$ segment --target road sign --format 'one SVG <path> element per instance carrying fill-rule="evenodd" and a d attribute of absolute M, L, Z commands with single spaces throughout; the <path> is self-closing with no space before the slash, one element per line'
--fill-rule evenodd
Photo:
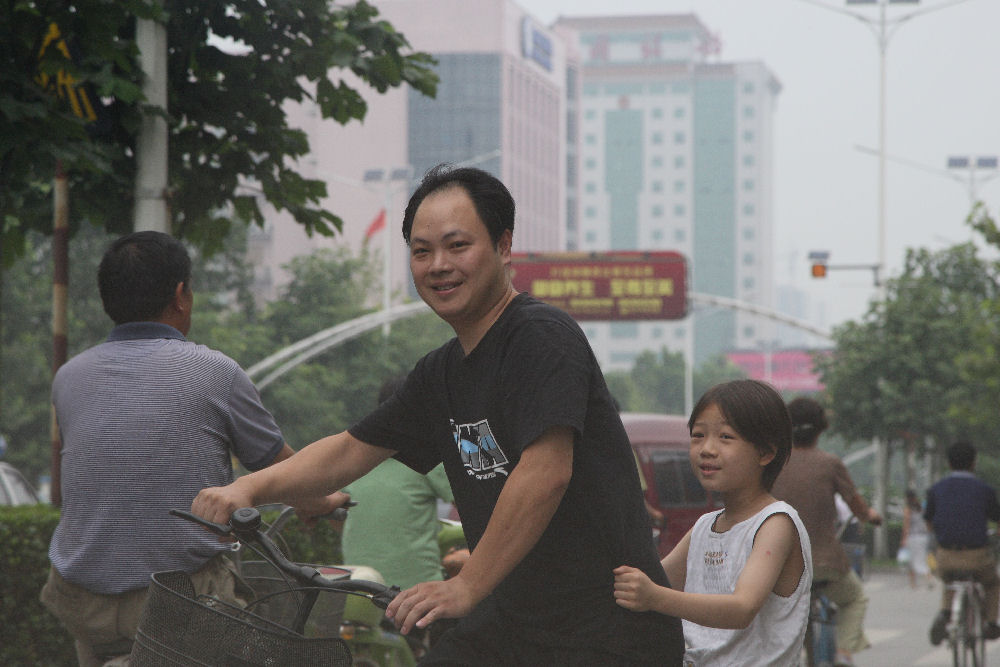
<path fill-rule="evenodd" d="M 584 253 L 515 253 L 512 258 L 512 278 L 515 289 L 526 292 L 567 312 L 577 320 L 671 320 L 685 318 L 687 311 L 687 291 L 686 260 L 677 252 L 621 252 Z"/>
<path fill-rule="evenodd" d="M 98 119 L 96 110 L 99 106 L 95 103 L 96 97 L 90 87 L 79 83 L 69 74 L 61 69 L 54 77 L 44 73 L 39 73 L 35 79 L 44 89 L 52 90 L 62 99 L 66 99 L 75 116 L 93 123 Z M 69 47 L 56 24 L 52 23 L 40 49 L 40 56 L 44 55 L 48 47 L 54 45 L 67 59 L 72 60 Z"/>

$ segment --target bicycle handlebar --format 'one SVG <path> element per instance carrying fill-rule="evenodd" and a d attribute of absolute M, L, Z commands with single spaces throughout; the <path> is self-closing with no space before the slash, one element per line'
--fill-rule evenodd
<path fill-rule="evenodd" d="M 329 580 L 313 567 L 289 561 L 267 534 L 260 529 L 262 522 L 260 513 L 255 507 L 239 508 L 232 513 L 228 525 L 211 522 L 184 510 L 170 509 L 170 514 L 198 524 L 222 537 L 234 537 L 241 542 L 254 543 L 262 550 L 264 557 L 280 570 L 306 586 L 319 587 L 341 592 L 361 594 L 367 597 L 380 608 L 385 609 L 400 591 L 399 586 L 388 586 L 375 582 L 360 580 Z M 346 519 L 347 511 L 341 507 L 325 517 L 340 520 Z"/>

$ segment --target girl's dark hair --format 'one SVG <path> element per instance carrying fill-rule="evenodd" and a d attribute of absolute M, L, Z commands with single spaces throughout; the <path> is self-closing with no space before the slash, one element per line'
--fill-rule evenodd
<path fill-rule="evenodd" d="M 811 445 L 815 443 L 822 432 L 828 428 L 829 424 L 824 409 L 820 403 L 814 399 L 805 397 L 799 397 L 788 403 L 788 411 L 792 421 L 793 428 L 792 433 L 793 441 L 796 446 Z"/>
<path fill-rule="evenodd" d="M 437 191 L 452 187 L 461 187 L 470 197 L 478 215 L 486 227 L 495 246 L 506 229 L 513 232 L 515 216 L 515 204 L 512 196 L 506 186 L 492 174 L 479 169 L 468 167 L 457 168 L 447 164 L 439 164 L 426 173 L 417 189 L 410 198 L 404 213 L 402 229 L 404 239 L 409 245 L 415 214 L 420 205 L 427 196 Z"/>
<path fill-rule="evenodd" d="M 184 283 L 189 289 L 191 276 L 191 261 L 187 251 L 180 241 L 165 233 L 152 231 L 140 231 L 125 236 L 113 241 L 104 254 L 98 270 L 98 286 L 105 312 L 117 324 L 131 322 L 156 320 L 163 312 L 173 297 L 178 283 Z"/>
<path fill-rule="evenodd" d="M 716 385 L 707 391 L 696 404 L 688 421 L 689 432 L 693 428 L 695 421 L 702 412 L 711 405 L 717 406 L 729 424 L 741 437 L 755 446 L 760 454 L 774 453 L 774 458 L 765 466 L 762 476 L 762 484 L 769 492 L 791 452 L 791 421 L 784 401 L 780 395 L 771 385 L 757 380 L 741 379 Z"/>

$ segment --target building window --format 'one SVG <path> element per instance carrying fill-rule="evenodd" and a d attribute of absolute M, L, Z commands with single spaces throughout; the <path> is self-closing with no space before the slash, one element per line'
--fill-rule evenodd
<path fill-rule="evenodd" d="M 639 329 L 637 322 L 620 321 L 610 323 L 610 334 L 613 339 L 634 339 L 638 337 Z"/>
<path fill-rule="evenodd" d="M 743 207 L 743 211 L 744 215 L 751 216 L 755 214 L 755 206 L 752 204 L 745 204 Z"/>
<path fill-rule="evenodd" d="M 681 243 L 686 242 L 687 238 L 686 230 L 682 228 L 679 228 L 675 230 L 674 238 L 675 236 L 675 242 Z"/>
<path fill-rule="evenodd" d="M 683 145 L 686 141 L 686 137 L 684 132 L 674 132 L 674 143 L 677 145 Z"/>
<path fill-rule="evenodd" d="M 662 181 L 653 181 L 651 184 L 651 188 L 653 192 L 659 193 L 663 191 L 663 185 Z"/>
<path fill-rule="evenodd" d="M 597 141 L 596 135 L 592 134 L 588 134 L 585 136 L 585 140 L 586 144 L 591 145 L 596 145 Z"/>
<path fill-rule="evenodd" d="M 588 193 L 595 193 L 597 189 L 596 184 L 592 182 L 587 182 L 585 185 L 585 191 Z"/>
<path fill-rule="evenodd" d="M 754 141 L 754 132 L 750 130 L 746 130 L 743 134 L 743 139 L 745 143 L 750 143 Z"/>
<path fill-rule="evenodd" d="M 686 114 L 686 109 L 683 107 L 676 107 L 674 110 L 674 118 L 684 118 Z"/>
<path fill-rule="evenodd" d="M 657 229 L 658 230 L 653 230 L 651 234 L 651 237 L 653 241 L 661 241 L 663 237 L 663 235 L 662 231 Z"/>
<path fill-rule="evenodd" d="M 745 82 L 743 88 L 743 92 L 746 93 L 752 93 L 755 91 L 755 87 L 753 83 L 751 82 Z"/>
<path fill-rule="evenodd" d="M 592 170 L 596 168 L 596 160 L 593 158 L 587 158 L 585 161 L 585 168 L 588 170 Z"/>
<path fill-rule="evenodd" d="M 755 157 L 751 154 L 745 154 L 742 161 L 744 166 L 751 167 L 755 164 Z"/>
<path fill-rule="evenodd" d="M 596 232 L 592 231 L 588 231 L 585 236 L 586 240 L 588 244 L 592 244 L 596 243 Z"/>
<path fill-rule="evenodd" d="M 748 290 L 752 290 L 755 285 L 755 281 L 753 277 L 746 277 L 743 281 L 743 285 L 744 289 Z"/>
<path fill-rule="evenodd" d="M 596 208 L 592 206 L 588 206 L 585 210 L 585 217 L 591 219 L 596 218 L 597 216 Z"/>
<path fill-rule="evenodd" d="M 743 254 L 743 264 L 746 266 L 753 266 L 755 262 L 755 258 L 753 253 L 748 253 Z"/>
<path fill-rule="evenodd" d="M 651 158 L 651 166 L 655 168 L 661 168 L 663 165 L 663 159 L 661 155 L 656 155 Z"/>
<path fill-rule="evenodd" d="M 651 143 L 655 145 L 662 145 L 663 141 L 663 137 L 662 133 L 658 132 L 654 132 L 651 137 Z"/>
<path fill-rule="evenodd" d="M 674 207 L 674 215 L 678 217 L 683 217 L 686 213 L 686 209 L 685 205 L 681 204 L 676 204 Z"/>
<path fill-rule="evenodd" d="M 659 119 L 663 117 L 663 109 L 658 107 L 651 109 L 651 116 L 655 119 Z"/>
<path fill-rule="evenodd" d="M 746 191 L 753 191 L 755 187 L 755 182 L 751 179 L 746 179 L 743 183 L 743 189 Z"/>
<path fill-rule="evenodd" d="M 745 106 L 743 112 L 744 118 L 753 118 L 755 115 L 755 111 L 754 107 L 750 106 Z"/>
<path fill-rule="evenodd" d="M 654 205 L 651 209 L 651 216 L 657 218 L 663 217 L 663 207 L 659 205 Z"/>
<path fill-rule="evenodd" d="M 681 180 L 674 181 L 674 189 L 673 187 L 675 193 L 683 193 L 685 190 L 685 182 Z"/>
<path fill-rule="evenodd" d="M 684 168 L 686 164 L 685 156 L 679 155 L 674 157 L 674 164 L 675 168 Z"/>
<path fill-rule="evenodd" d="M 756 235 L 755 229 L 751 227 L 744 227 L 743 230 L 743 236 L 744 240 L 750 241 L 755 239 Z"/>
<path fill-rule="evenodd" d="M 743 328 L 744 338 L 755 338 L 755 330 L 753 326 L 748 326 Z"/>
<path fill-rule="evenodd" d="M 592 120 L 596 119 L 597 115 L 597 110 L 589 109 L 584 112 L 584 118 L 587 120 Z"/>

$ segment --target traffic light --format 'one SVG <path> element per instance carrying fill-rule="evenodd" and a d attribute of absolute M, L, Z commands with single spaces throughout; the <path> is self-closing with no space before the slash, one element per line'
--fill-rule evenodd
<path fill-rule="evenodd" d="M 811 251 L 808 256 L 811 266 L 811 274 L 813 278 L 826 278 L 828 268 L 827 264 L 830 252 L 826 251 Z"/>

